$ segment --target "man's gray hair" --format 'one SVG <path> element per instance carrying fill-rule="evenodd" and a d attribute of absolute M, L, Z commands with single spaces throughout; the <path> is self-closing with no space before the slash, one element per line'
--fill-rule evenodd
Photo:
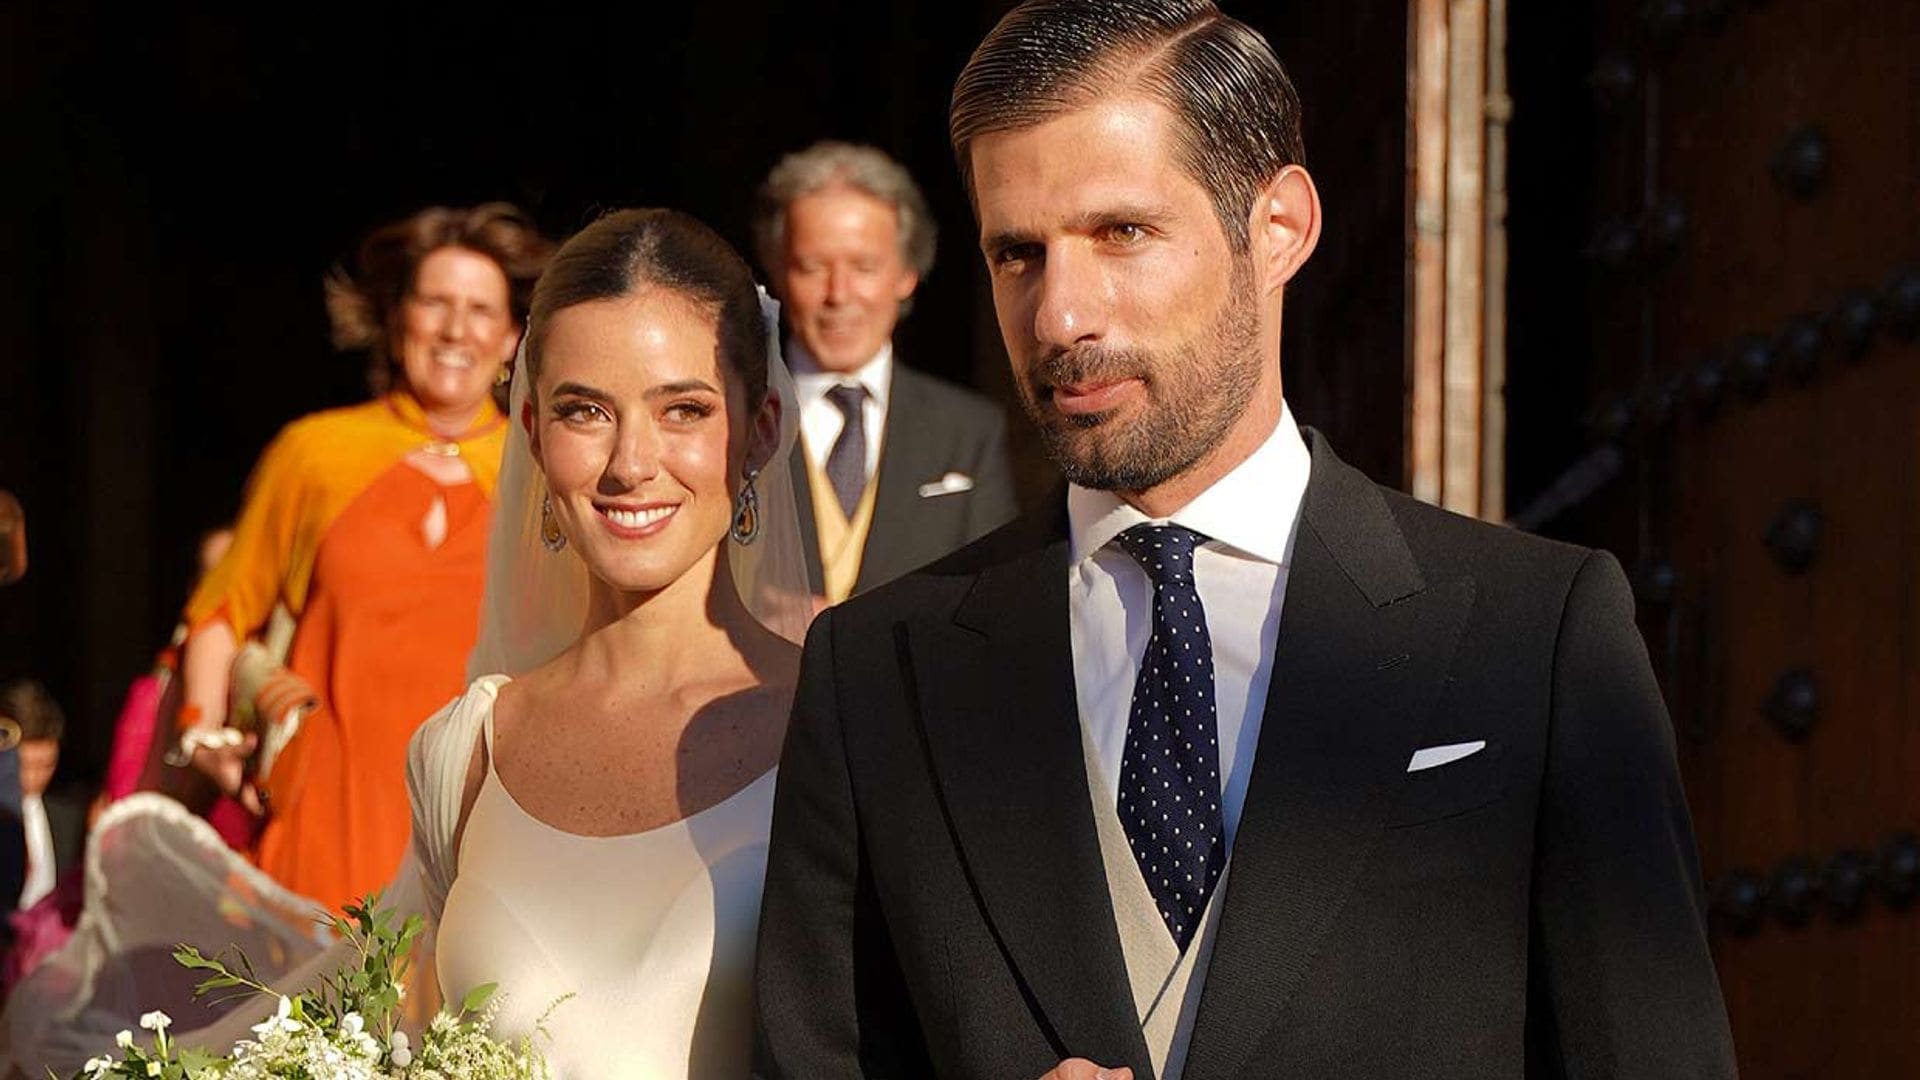
<path fill-rule="evenodd" d="M 771 274 L 784 257 L 787 207 L 795 200 L 828 188 L 842 186 L 862 192 L 892 206 L 897 214 L 899 243 L 903 259 L 923 281 L 933 266 L 937 231 L 921 191 L 905 168 L 877 147 L 827 140 L 785 156 L 773 167 L 757 193 L 753 227 L 755 245 L 763 267 Z"/>

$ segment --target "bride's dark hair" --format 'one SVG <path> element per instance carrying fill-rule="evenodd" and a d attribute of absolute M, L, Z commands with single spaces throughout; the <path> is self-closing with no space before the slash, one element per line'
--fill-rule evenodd
<path fill-rule="evenodd" d="M 748 408 L 757 406 L 767 391 L 767 341 L 756 286 L 746 262 L 719 234 L 689 215 L 669 209 L 648 208 L 615 211 L 604 215 L 567 241 L 550 261 L 534 289 L 528 323 L 526 355 L 530 378 L 539 375 L 545 331 L 554 313 L 582 303 L 624 297 L 646 287 L 664 287 L 692 300 L 714 313 L 720 352 L 745 389 Z"/>

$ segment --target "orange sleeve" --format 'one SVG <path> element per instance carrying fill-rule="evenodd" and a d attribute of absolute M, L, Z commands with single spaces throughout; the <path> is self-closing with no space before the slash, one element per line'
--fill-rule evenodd
<path fill-rule="evenodd" d="M 308 465 L 300 447 L 302 426 L 298 421 L 281 431 L 263 453 L 251 476 L 230 549 L 220 563 L 206 575 L 189 600 L 184 616 L 187 626 L 196 629 L 217 616 L 225 616 L 238 638 L 245 639 L 266 622 L 276 603 L 285 596 L 297 615 L 300 597 L 289 586 L 297 577 L 303 587 L 309 569 L 294 565 L 303 549 L 310 562 L 313 544 L 301 542 L 313 510 Z"/>
<path fill-rule="evenodd" d="M 500 424 L 481 436 L 461 443 L 464 457 L 482 496 L 491 502 L 496 497 L 496 490 L 508 433 L 506 424 Z"/>

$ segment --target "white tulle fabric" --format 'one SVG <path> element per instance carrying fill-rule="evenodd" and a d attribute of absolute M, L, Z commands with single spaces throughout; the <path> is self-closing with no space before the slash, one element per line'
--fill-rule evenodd
<path fill-rule="evenodd" d="M 243 951 L 263 980 L 275 984 L 301 977 L 301 966 L 326 951 L 332 937 L 315 918 L 319 905 L 282 887 L 235 854 L 205 821 L 162 794 L 138 793 L 113 804 L 96 820 L 84 859 L 85 907 L 70 940 L 13 990 L 0 1031 L 0 1075 L 45 1076 L 47 1068 L 64 1077 L 77 1071 L 89 1057 L 112 1051 L 117 1031 L 137 1028 L 137 1018 L 150 1009 L 165 1011 L 182 1031 L 211 1022 L 233 1007 L 192 997 L 198 976 L 172 961 L 175 945 L 188 942 L 209 954 L 233 946 Z"/>
<path fill-rule="evenodd" d="M 291 991 L 306 988 L 350 958 L 322 926 L 324 904 L 288 892 L 230 850 L 206 823 L 163 795 L 140 794 L 118 802 L 101 817 L 88 841 L 84 913 L 71 940 L 15 989 L 0 1020 L 0 1077 L 17 1068 L 29 1076 L 77 1073 L 88 1058 L 112 1050 L 115 1035 L 153 1008 L 169 1012 L 183 1045 L 220 1049 L 230 1046 L 272 1008 L 257 1001 L 223 1009 L 191 998 L 194 977 L 171 960 L 174 945 L 187 942 L 208 953 L 237 945 L 266 984 Z M 585 627 L 590 571 L 570 549 L 549 553 L 540 542 L 543 478 L 533 461 L 521 417 L 529 393 L 527 365 L 516 362 L 511 397 L 511 427 L 497 487 L 480 632 L 469 662 L 470 676 L 519 675 L 548 661 L 574 643 Z M 760 533 L 751 545 L 724 540 L 742 599 L 764 625 L 794 643 L 802 641 L 812 613 L 794 487 L 788 466 L 799 420 L 790 376 L 780 357 L 778 305 L 761 292 L 769 352 L 768 385 L 782 403 L 779 443 L 756 479 Z M 457 871 L 456 837 L 466 777 L 486 710 L 458 708 L 459 700 L 426 722 L 413 738 L 407 773 L 414 832 L 409 854 L 382 902 L 429 918 L 430 937 L 416 961 L 415 972 L 433 972 L 431 933 Z"/>

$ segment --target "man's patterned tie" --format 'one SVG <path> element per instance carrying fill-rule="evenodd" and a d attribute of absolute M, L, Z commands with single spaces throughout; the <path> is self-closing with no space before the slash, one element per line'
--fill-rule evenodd
<path fill-rule="evenodd" d="M 828 453 L 825 470 L 837 500 L 845 515 L 851 520 L 860 503 L 867 483 L 867 448 L 864 419 L 865 387 L 858 385 L 841 385 L 830 389 L 825 396 L 844 415 L 843 429 Z"/>
<path fill-rule="evenodd" d="M 1184 951 L 1200 922 L 1225 863 L 1213 658 L 1206 620 L 1194 582 L 1194 551 L 1207 537 L 1178 525 L 1141 524 L 1129 528 L 1117 538 L 1118 545 L 1141 565 L 1154 585 L 1151 633 L 1136 679 L 1119 782 L 1118 812 L 1140 870 L 1177 945 Z"/>

